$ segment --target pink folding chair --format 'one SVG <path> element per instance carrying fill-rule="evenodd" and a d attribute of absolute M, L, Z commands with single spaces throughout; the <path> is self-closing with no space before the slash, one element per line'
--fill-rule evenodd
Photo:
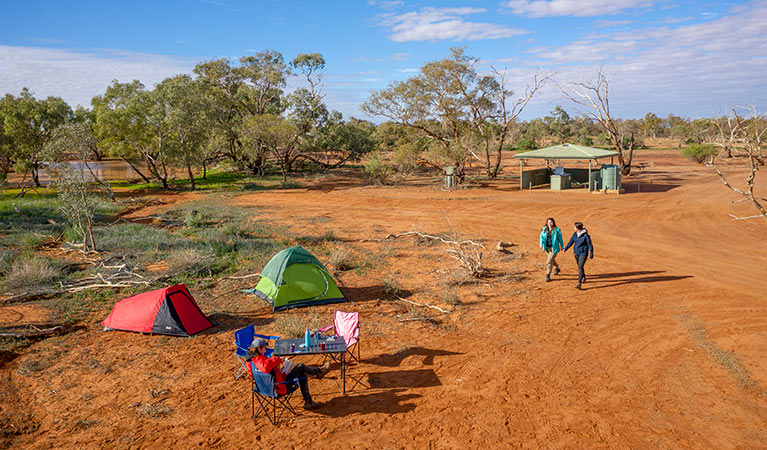
<path fill-rule="evenodd" d="M 360 335 L 359 322 L 359 312 L 346 312 L 334 310 L 334 324 L 320 329 L 322 333 L 335 327 L 335 335 L 343 338 L 350 358 L 360 363 L 360 350 L 359 339 Z M 356 349 L 356 355 L 354 354 Z"/>

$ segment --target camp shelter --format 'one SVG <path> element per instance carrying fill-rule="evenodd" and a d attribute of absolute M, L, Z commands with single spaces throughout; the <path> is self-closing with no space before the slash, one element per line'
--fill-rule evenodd
<path fill-rule="evenodd" d="M 285 249 L 276 254 L 266 265 L 262 271 L 260 281 L 252 292 L 271 303 L 275 311 L 289 308 L 346 301 L 329 272 L 317 258 L 300 246 Z"/>
<path fill-rule="evenodd" d="M 176 285 L 124 298 L 116 303 L 108 317 L 101 324 L 108 330 L 116 330 L 177 336 L 189 336 L 213 326 L 200 309 L 184 284 Z"/>
<path fill-rule="evenodd" d="M 548 183 L 553 170 L 547 167 L 545 168 L 523 171 L 523 161 L 527 159 L 542 159 L 547 161 L 547 166 L 549 160 L 588 160 L 589 165 L 588 170 L 580 169 L 564 169 L 568 172 L 573 173 L 575 179 L 584 183 L 588 183 L 589 191 L 591 191 L 593 178 L 592 173 L 592 162 L 596 163 L 598 159 L 607 158 L 612 158 L 618 155 L 619 152 L 572 144 L 567 143 L 522 153 L 515 154 L 513 157 L 520 160 L 520 189 Z"/>

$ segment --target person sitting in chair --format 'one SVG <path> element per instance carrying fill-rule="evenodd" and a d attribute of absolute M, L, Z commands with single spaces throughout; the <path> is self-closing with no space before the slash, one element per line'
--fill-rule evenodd
<path fill-rule="evenodd" d="M 255 340 L 252 346 L 252 350 L 248 352 L 246 360 L 253 363 L 257 369 L 264 373 L 272 374 L 276 383 L 288 382 L 297 380 L 304 400 L 304 409 L 316 409 L 320 404 L 312 400 L 308 386 L 307 375 L 312 375 L 319 379 L 329 372 L 330 368 L 329 362 L 320 367 L 307 365 L 300 363 L 293 366 L 287 374 L 284 374 L 281 369 L 282 361 L 280 357 L 275 355 L 268 358 L 265 355 L 267 348 L 267 340 L 260 338 Z M 274 387 L 278 395 L 284 395 L 288 393 L 288 389 L 295 389 L 295 384 L 278 384 Z M 248 371 L 252 370 L 248 365 Z"/>

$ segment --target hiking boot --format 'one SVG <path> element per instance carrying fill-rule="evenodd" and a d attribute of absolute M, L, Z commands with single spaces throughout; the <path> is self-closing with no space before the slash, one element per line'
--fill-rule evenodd
<path fill-rule="evenodd" d="M 560 268 L 558 267 L 556 267 L 554 271 L 554 275 L 558 275 L 560 272 Z"/>
<path fill-rule="evenodd" d="M 578 290 L 582 289 L 580 281 L 576 286 L 576 289 L 580 289 Z"/>
<path fill-rule="evenodd" d="M 326 363 L 319 367 L 319 371 L 316 376 L 317 380 L 323 378 L 325 374 L 327 374 L 330 370 L 330 362 L 326 362 Z"/>
<path fill-rule="evenodd" d="M 545 280 L 546 282 L 550 282 L 551 280 L 550 275 L 546 275 Z"/>
<path fill-rule="evenodd" d="M 309 410 L 316 409 L 320 407 L 320 403 L 318 403 L 312 400 L 306 400 L 303 405 L 304 409 Z"/>

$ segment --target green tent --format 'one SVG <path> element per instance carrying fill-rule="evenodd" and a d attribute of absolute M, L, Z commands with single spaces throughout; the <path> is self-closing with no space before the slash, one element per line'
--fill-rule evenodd
<path fill-rule="evenodd" d="M 286 249 L 276 254 L 266 265 L 261 273 L 261 277 L 253 293 L 266 300 L 272 304 L 275 311 L 289 308 L 346 301 L 329 272 L 317 258 L 301 247 L 297 246 Z"/>

